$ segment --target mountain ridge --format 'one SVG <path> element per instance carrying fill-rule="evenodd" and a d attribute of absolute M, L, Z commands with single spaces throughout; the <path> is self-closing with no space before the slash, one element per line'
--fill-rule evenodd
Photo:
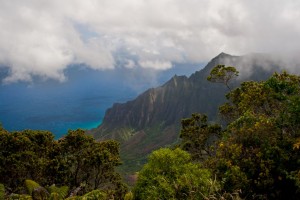
<path fill-rule="evenodd" d="M 123 103 L 117 103 L 107 110 L 102 124 L 97 128 L 91 131 L 95 138 L 100 140 L 111 139 L 115 139 L 121 143 L 121 152 L 125 165 L 132 166 L 142 164 L 149 153 L 157 148 L 176 143 L 179 137 L 180 125 L 181 119 L 189 117 L 193 113 L 200 113 L 207 114 L 210 120 L 218 121 L 218 106 L 225 102 L 225 94 L 229 91 L 223 84 L 213 84 L 206 79 L 213 67 L 219 64 L 234 66 L 240 71 L 241 77 L 232 82 L 232 87 L 238 86 L 241 81 L 252 80 L 264 80 L 274 72 L 281 69 L 267 56 L 262 54 L 251 54 L 244 56 L 232 56 L 225 53 L 221 53 L 214 58 L 203 68 L 187 77 L 174 75 L 171 79 L 164 84 L 158 87 L 148 89 L 133 100 Z M 267 62 L 271 67 L 263 67 Z"/>
<path fill-rule="evenodd" d="M 217 62 L 214 61 L 219 58 L 220 59 L 228 54 L 222 53 L 215 58 L 209 63 L 213 63 L 210 68 L 206 67 L 201 70 L 194 73 L 189 77 L 185 76 L 180 76 L 174 75 L 171 79 L 161 86 L 155 88 L 151 88 L 136 97 L 136 99 L 129 101 L 125 103 L 116 103 L 110 108 L 106 112 L 103 121 L 102 125 L 99 126 L 100 130 L 114 129 L 125 126 L 133 126 L 137 129 L 143 128 L 150 123 L 153 122 L 153 117 L 151 115 L 155 115 L 154 102 L 164 103 L 167 107 L 171 100 L 167 97 L 174 94 L 169 94 L 176 92 L 179 96 L 179 93 L 183 94 L 187 92 L 182 90 L 188 87 L 197 87 L 196 83 L 197 84 L 203 83 L 208 84 L 205 77 L 209 74 L 210 70 Z M 138 117 L 145 120 L 132 120 L 135 113 L 139 113 Z M 146 110 L 151 114 L 146 116 L 145 115 Z M 166 120 L 167 124 L 171 120 Z M 97 131 L 95 134 L 97 139 Z M 129 117 L 124 117 L 124 115 L 127 116 Z M 203 72 L 205 72 L 203 77 Z M 138 107 L 138 109 L 135 108 Z"/>

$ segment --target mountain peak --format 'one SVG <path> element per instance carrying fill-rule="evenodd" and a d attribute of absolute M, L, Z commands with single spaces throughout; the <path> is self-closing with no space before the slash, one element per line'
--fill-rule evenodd
<path fill-rule="evenodd" d="M 236 87 L 240 81 L 253 80 L 262 80 L 268 77 L 272 74 L 271 70 L 265 71 L 264 65 L 270 61 L 265 59 L 265 62 L 253 62 L 258 56 L 249 57 L 247 56 L 233 56 L 222 52 L 214 58 L 202 69 L 196 72 L 189 77 L 175 75 L 163 85 L 159 87 L 150 89 L 139 95 L 136 99 L 123 104 L 116 104 L 106 112 L 102 125 L 93 131 L 95 138 L 101 140 L 113 138 L 121 141 L 121 150 L 126 157 L 130 160 L 131 164 L 134 163 L 131 158 L 141 161 L 153 150 L 163 146 L 171 144 L 177 141 L 180 129 L 180 123 L 181 119 L 191 116 L 192 113 L 200 113 L 207 114 L 213 120 L 217 120 L 218 111 L 218 107 L 225 102 L 225 94 L 229 91 L 221 84 L 212 84 L 206 79 L 212 68 L 219 64 L 223 64 L 233 66 L 241 66 L 241 68 L 252 69 L 253 74 L 246 76 L 242 76 L 235 84 Z M 244 63 L 246 57 L 249 62 Z"/>
<path fill-rule="evenodd" d="M 231 56 L 233 56 L 224 52 L 222 52 L 213 59 L 217 58 L 221 58 Z"/>

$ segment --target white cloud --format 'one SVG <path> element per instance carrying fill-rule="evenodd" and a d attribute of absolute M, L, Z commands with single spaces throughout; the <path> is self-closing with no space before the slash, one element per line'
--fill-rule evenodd
<path fill-rule="evenodd" d="M 155 60 L 157 61 L 151 61 L 148 60 L 144 61 L 139 62 L 139 63 L 142 68 L 150 68 L 158 70 L 166 70 L 171 68 L 172 66 L 171 62 L 167 61 L 161 61 Z"/>
<path fill-rule="evenodd" d="M 222 51 L 234 54 L 245 54 L 251 52 L 300 52 L 300 26 L 298 22 L 300 18 L 300 2 L 292 0 L 281 1 L 277 0 L 254 1 L 226 0 L 155 0 L 151 1 L 131 0 L 66 0 L 62 1 L 56 0 L 49 1 L 45 0 L 0 0 L 0 63 L 10 67 L 10 75 L 4 80 L 7 82 L 22 81 L 30 81 L 33 76 L 37 76 L 65 81 L 65 77 L 63 72 L 69 64 L 84 63 L 94 69 L 110 69 L 114 68 L 116 61 L 115 55 L 122 49 L 128 55 L 134 56 L 136 61 L 127 63 L 129 68 L 134 68 L 133 64 L 139 63 L 141 67 L 148 67 L 156 69 L 167 69 L 171 67 L 173 62 L 201 62 L 206 61 Z M 132 58 L 124 58 L 125 61 Z"/>

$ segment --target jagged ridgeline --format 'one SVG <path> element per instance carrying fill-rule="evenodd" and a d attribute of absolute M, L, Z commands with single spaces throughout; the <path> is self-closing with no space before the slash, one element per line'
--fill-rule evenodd
<path fill-rule="evenodd" d="M 145 159 L 147 154 L 160 147 L 173 144 L 178 140 L 180 128 L 181 119 L 190 117 L 192 113 L 202 113 L 208 115 L 210 121 L 218 121 L 218 106 L 225 102 L 225 95 L 229 90 L 222 84 L 214 84 L 208 81 L 207 78 L 212 68 L 219 64 L 236 67 L 240 73 L 238 78 L 231 83 L 232 88 L 238 86 L 240 82 L 248 80 L 253 80 L 257 81 L 267 79 L 273 72 L 282 70 L 272 56 L 261 54 L 252 54 L 244 56 L 233 56 L 222 53 L 210 61 L 204 68 L 196 72 L 189 77 L 176 75 L 163 85 L 159 87 L 150 89 L 146 91 L 133 100 L 123 104 L 117 103 L 111 108 L 107 110 L 102 125 L 91 131 L 96 139 L 102 140 L 109 139 L 114 139 L 121 142 L 121 153 L 124 163 L 123 168 L 127 171 L 133 171 L 138 169 Z"/>

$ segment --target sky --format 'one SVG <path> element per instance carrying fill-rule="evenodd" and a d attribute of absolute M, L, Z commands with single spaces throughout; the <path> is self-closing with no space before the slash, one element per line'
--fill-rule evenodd
<path fill-rule="evenodd" d="M 65 73 L 68 66 L 76 64 L 84 64 L 94 70 L 110 70 L 117 69 L 117 63 L 123 63 L 122 67 L 132 69 L 145 69 L 166 70 L 172 68 L 175 63 L 201 63 L 206 62 L 223 51 L 233 55 L 242 55 L 254 52 L 265 53 L 284 53 L 297 55 L 300 51 L 300 0 L 294 0 L 185 0 L 65 0 L 0 0 L 0 67 L 8 69 L 8 76 L 4 78 L 3 83 L 12 83 L 20 81 L 31 82 L 35 76 L 46 80 L 51 79 L 63 82 L 68 78 Z"/>

